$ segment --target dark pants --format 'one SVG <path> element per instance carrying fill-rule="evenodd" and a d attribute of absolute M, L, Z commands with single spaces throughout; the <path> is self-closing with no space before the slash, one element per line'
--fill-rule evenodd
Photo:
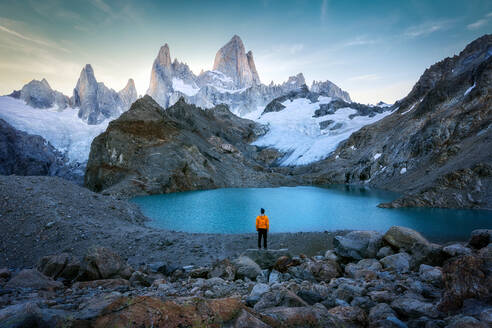
<path fill-rule="evenodd" d="M 261 246 L 261 239 L 263 235 L 263 241 L 264 249 L 267 249 L 267 229 L 258 229 L 258 247 L 260 250 Z"/>

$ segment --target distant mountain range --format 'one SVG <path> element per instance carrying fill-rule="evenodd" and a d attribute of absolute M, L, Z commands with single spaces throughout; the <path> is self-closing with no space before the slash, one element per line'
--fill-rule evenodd
<path fill-rule="evenodd" d="M 176 58 L 172 62 L 168 43 L 161 47 L 152 66 L 150 81 L 147 93 L 163 107 L 166 108 L 175 103 L 182 96 L 188 102 L 203 108 L 210 108 L 220 104 L 227 104 L 233 112 L 239 115 L 244 115 L 263 107 L 275 98 L 302 87 L 306 82 L 302 73 L 289 77 L 287 81 L 279 85 L 272 84 L 266 85 L 262 84 L 255 65 L 252 51 L 246 52 L 244 45 L 240 37 L 236 35 L 216 53 L 212 71 L 202 71 L 197 77 L 190 69 L 187 64 L 179 62 Z M 41 81 L 34 80 L 25 85 L 21 90 L 14 91 L 10 96 L 24 100 L 27 105 L 36 108 L 57 108 L 62 111 L 68 107 L 77 108 L 79 117 L 89 124 L 98 124 L 107 119 L 117 118 L 121 113 L 127 110 L 138 97 L 133 80 L 129 79 L 126 87 L 118 92 L 105 86 L 102 82 L 97 81 L 92 67 L 88 64 L 82 70 L 71 97 L 65 96 L 60 92 L 53 90 L 45 79 Z M 328 96 L 338 97 L 350 103 L 350 95 L 328 80 L 324 82 L 313 82 L 311 89 L 315 92 Z"/>

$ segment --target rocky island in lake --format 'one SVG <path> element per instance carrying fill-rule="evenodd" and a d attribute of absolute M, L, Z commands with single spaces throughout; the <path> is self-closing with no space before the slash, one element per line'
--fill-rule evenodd
<path fill-rule="evenodd" d="M 492 33 L 492 8 L 490 2 L 478 0 L 471 5 L 457 1 L 413 2 L 409 4 L 313 1 L 199 3 L 146 1 L 140 3 L 99 0 L 82 5 L 74 2 L 0 3 L 0 35 L 0 146 L 0 328 L 43 327 L 250 327 L 445 328 L 492 327 Z M 255 219 L 262 209 L 269 218 L 259 228 L 268 230 L 268 249 L 258 249 Z"/>

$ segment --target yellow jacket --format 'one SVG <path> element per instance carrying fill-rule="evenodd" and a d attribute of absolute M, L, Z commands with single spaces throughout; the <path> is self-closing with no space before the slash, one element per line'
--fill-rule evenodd
<path fill-rule="evenodd" d="M 257 216 L 256 221 L 256 229 L 269 229 L 269 221 L 268 216 L 264 215 L 259 215 L 261 216 Z"/>

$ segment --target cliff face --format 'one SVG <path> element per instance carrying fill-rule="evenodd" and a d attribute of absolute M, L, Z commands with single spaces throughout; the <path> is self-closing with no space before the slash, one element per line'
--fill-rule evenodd
<path fill-rule="evenodd" d="M 185 103 L 182 99 L 165 111 L 148 95 L 134 103 L 131 108 L 108 126 L 107 131 L 95 138 L 92 144 L 85 179 L 86 186 L 92 190 L 122 195 L 153 194 L 224 187 L 259 187 L 294 183 L 293 178 L 272 171 L 265 162 L 265 153 L 250 144 L 262 130 L 256 123 L 236 117 L 223 105 L 206 111 Z"/>
<path fill-rule="evenodd" d="M 486 35 L 471 43 L 457 56 L 443 60 L 427 69 L 407 97 L 395 105 L 394 112 L 380 121 L 361 129 L 340 145 L 331 157 L 310 167 L 298 169 L 305 173 L 306 180 L 316 183 L 367 183 L 372 186 L 404 192 L 406 196 L 390 204 L 383 205 L 389 207 L 414 206 L 445 207 L 492 208 L 492 151 L 492 83 L 492 35 Z"/>

